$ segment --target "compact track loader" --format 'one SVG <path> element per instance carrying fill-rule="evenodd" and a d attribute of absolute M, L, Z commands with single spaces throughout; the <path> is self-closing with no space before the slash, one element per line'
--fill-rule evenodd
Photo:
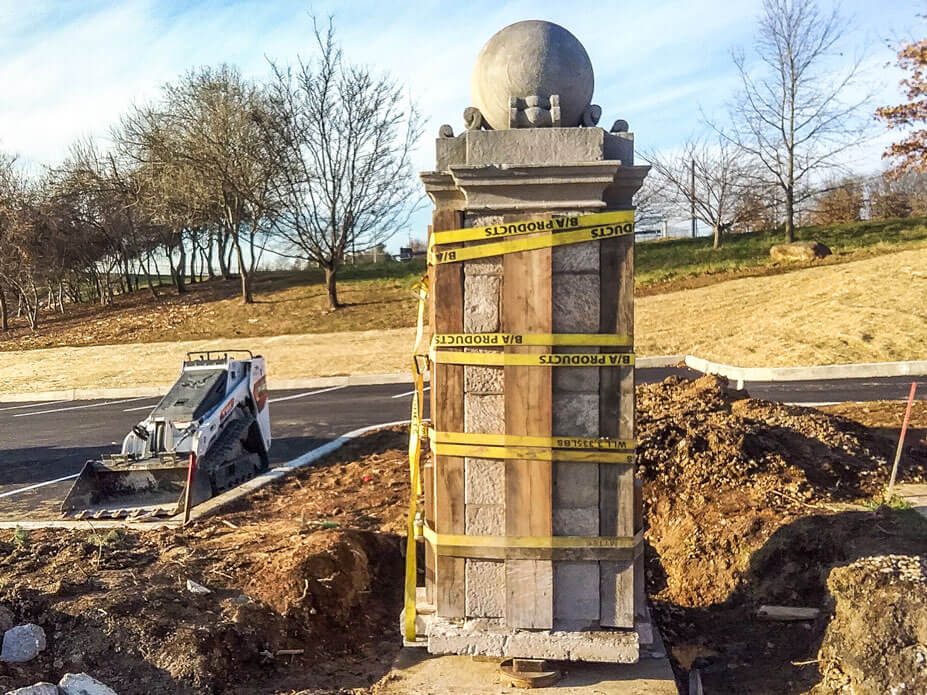
<path fill-rule="evenodd" d="M 121 454 L 103 456 L 102 460 L 87 462 L 62 505 L 62 513 L 69 518 L 121 518 L 140 519 L 173 516 L 268 469 L 271 438 L 264 358 L 245 350 L 188 353 L 178 380 L 146 419 L 134 426 L 123 441 Z"/>

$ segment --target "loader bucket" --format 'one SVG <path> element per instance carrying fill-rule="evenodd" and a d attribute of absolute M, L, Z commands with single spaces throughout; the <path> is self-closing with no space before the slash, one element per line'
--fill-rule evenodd
<path fill-rule="evenodd" d="M 189 462 L 182 458 L 167 456 L 141 461 L 114 458 L 110 460 L 87 462 L 62 504 L 61 511 L 67 518 L 133 518 L 140 519 L 172 516 L 184 510 Z M 213 494 L 207 474 L 195 474 L 191 494 L 191 506 L 208 499 Z"/>

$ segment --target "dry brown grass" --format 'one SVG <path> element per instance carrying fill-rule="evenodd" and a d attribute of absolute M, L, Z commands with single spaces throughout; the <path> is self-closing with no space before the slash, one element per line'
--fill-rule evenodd
<path fill-rule="evenodd" d="M 922 248 L 850 263 L 805 269 L 781 275 L 736 279 L 706 287 L 639 298 L 636 303 L 636 342 L 638 355 L 688 353 L 739 366 L 784 366 L 921 359 L 927 355 L 927 249 Z M 172 383 L 185 351 L 210 347 L 247 347 L 267 355 L 271 380 L 347 374 L 372 374 L 406 371 L 414 331 L 411 327 L 378 330 L 271 336 L 240 335 L 229 339 L 43 349 L 0 353 L 0 394 L 76 388 L 133 386 Z M 402 308 L 411 323 L 414 319 L 414 301 Z M 289 305 L 296 314 L 303 299 L 295 299 Z M 394 287 L 395 294 L 408 294 L 404 287 Z M 285 314 L 274 319 L 285 322 Z"/>
<path fill-rule="evenodd" d="M 255 303 L 247 305 L 240 303 L 238 280 L 216 280 L 190 285 L 188 293 L 178 296 L 171 287 L 163 287 L 157 300 L 146 290 L 115 298 L 112 305 L 102 310 L 98 305 L 67 305 L 65 315 L 43 314 L 39 332 L 30 331 L 23 320 L 15 321 L 13 330 L 0 336 L 0 351 L 72 346 L 85 346 L 172 341 L 210 340 L 215 338 L 244 339 L 282 335 L 400 328 L 414 324 L 417 299 L 410 288 L 422 273 L 418 266 L 405 264 L 391 269 L 392 277 L 357 277 L 347 279 L 339 284 L 339 297 L 345 306 L 336 312 L 328 310 L 326 289 L 316 272 L 282 272 L 262 274 L 255 280 Z"/>
<path fill-rule="evenodd" d="M 269 386 L 274 389 L 274 380 L 355 374 L 395 373 L 409 369 L 409 355 L 414 337 L 414 328 L 354 332 L 276 336 L 231 340 L 220 340 L 52 348 L 0 354 L 0 395 L 73 389 L 133 387 L 172 384 L 177 377 L 185 352 L 206 349 L 248 348 L 267 357 Z"/>
<path fill-rule="evenodd" d="M 789 366 L 922 359 L 927 355 L 927 249 L 922 248 L 845 264 L 805 269 L 782 275 L 739 279 L 695 289 L 641 298 L 636 301 L 636 344 L 639 355 L 687 353 L 738 366 Z"/>

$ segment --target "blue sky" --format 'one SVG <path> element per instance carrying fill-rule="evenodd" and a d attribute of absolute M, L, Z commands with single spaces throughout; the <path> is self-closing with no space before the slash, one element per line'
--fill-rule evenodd
<path fill-rule="evenodd" d="M 99 0 L 0 0 L 0 149 L 17 153 L 28 167 L 53 163 L 63 157 L 70 142 L 85 135 L 103 135 L 129 104 L 152 98 L 160 85 L 192 66 L 231 61 L 253 78 L 267 75 L 267 57 L 283 62 L 313 52 L 309 9 L 322 16 L 333 12 L 344 48 L 352 60 L 384 68 L 405 84 L 430 121 L 415 160 L 420 169 L 432 168 L 432 140 L 443 122 L 461 131 L 463 110 L 468 104 L 470 71 L 479 48 L 498 28 L 523 19 L 547 19 L 566 26 L 585 44 L 597 75 L 594 102 L 603 106 L 602 126 L 622 117 L 629 121 L 639 149 L 671 150 L 698 130 L 699 111 L 718 115 L 738 84 L 729 53 L 734 45 L 749 48 L 761 0 L 624 1 L 600 0 L 594 3 L 469 0 L 465 2 L 324 2 L 228 0 L 179 1 L 129 0 L 114 2 Z M 899 76 L 886 42 L 922 34 L 926 25 L 915 16 L 927 10 L 924 0 L 853 1 L 840 3 L 853 25 L 843 44 L 848 56 L 865 51 L 867 70 L 861 88 L 873 91 L 876 104 L 900 102 Z M 890 138 L 881 125 L 873 121 L 872 139 L 853 153 L 853 166 L 864 172 L 876 171 L 882 166 L 878 155 Z M 425 225 L 426 216 L 417 216 L 416 225 Z"/>

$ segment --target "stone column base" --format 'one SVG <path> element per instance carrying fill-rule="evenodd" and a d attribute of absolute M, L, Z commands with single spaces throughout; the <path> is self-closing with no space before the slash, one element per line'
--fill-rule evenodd
<path fill-rule="evenodd" d="M 432 654 L 454 654 L 475 655 L 499 658 L 547 659 L 551 660 L 614 663 L 637 663 L 639 658 L 639 637 L 636 630 L 602 630 L 571 632 L 548 630 L 519 630 L 506 627 L 501 619 L 482 619 L 466 620 L 435 617 L 428 626 L 428 651 Z"/>

